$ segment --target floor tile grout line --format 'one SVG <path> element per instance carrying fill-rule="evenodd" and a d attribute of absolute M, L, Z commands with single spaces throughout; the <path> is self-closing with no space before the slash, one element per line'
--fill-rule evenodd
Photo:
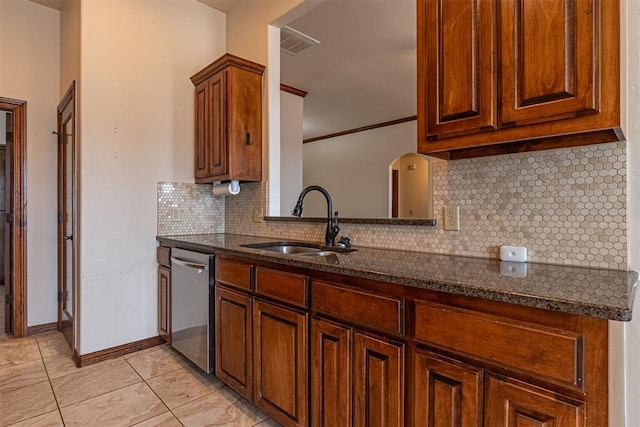
<path fill-rule="evenodd" d="M 173 413 L 173 409 L 168 406 L 167 402 L 165 402 L 151 386 L 147 382 L 147 380 L 142 380 L 163 404 L 167 409 L 170 414 L 180 423 L 180 425 L 184 427 L 184 425 L 180 419 Z M 153 377 L 149 379 L 152 379 L 157 377 Z M 140 422 L 143 422 L 147 420 L 144 420 Z"/>
<path fill-rule="evenodd" d="M 0 368 L 0 370 L 14 367 L 24 365 L 30 363 L 36 362 L 39 360 L 41 361 L 43 368 L 47 377 L 47 380 L 40 381 L 35 383 L 21 386 L 4 392 L 0 392 L 0 395 L 18 390 L 27 387 L 42 383 L 49 380 L 48 372 L 47 372 L 38 343 L 36 340 L 36 344 L 38 347 L 39 359 L 29 360 L 25 362 L 6 366 Z"/>
<path fill-rule="evenodd" d="M 178 367 L 146 379 L 141 375 L 129 361 L 137 356 L 127 358 L 120 356 L 110 360 L 113 364 L 119 359 L 124 360 L 129 367 L 135 372 L 140 381 L 99 394 L 71 404 L 62 408 L 59 401 L 52 384 L 53 380 L 50 375 L 50 371 L 45 362 L 41 342 L 37 337 L 33 337 L 36 342 L 40 360 L 43 366 L 48 383 L 56 403 L 56 410 L 63 424 L 66 425 L 65 421 L 62 415 L 62 409 L 79 404 L 106 394 L 117 391 L 136 384 L 145 384 L 164 406 L 171 415 L 178 421 L 181 426 L 185 425 L 173 411 L 195 401 L 203 398 L 221 390 L 228 390 L 236 394 L 234 390 L 224 383 L 215 384 L 215 386 L 206 393 L 188 402 L 186 402 L 174 408 L 169 408 L 168 404 L 162 399 L 148 382 L 163 375 L 182 370 L 188 373 L 193 366 L 191 364 Z M 255 427 L 271 419 L 266 413 L 265 418 L 251 425 Z M 31 419 L 53 412 L 53 410 L 16 422 L 21 422 Z M 231 404 L 232 406 L 243 400 L 243 396 L 237 395 L 237 398 Z M 172 358 L 177 360 L 181 355 L 169 354 Z M 205 379 L 198 371 L 193 374 Z M 78 372 L 74 372 L 56 378 L 61 378 L 65 376 L 72 375 Z M 155 416 L 138 422 L 137 424 L 144 422 L 155 417 Z M 260 409 L 248 401 L 246 401 L 257 409 Z M 48 357 L 51 358 L 62 354 L 58 354 Z M 163 415 L 159 413 L 157 416 Z"/>
<path fill-rule="evenodd" d="M 163 375 L 167 374 L 181 370 L 188 372 L 187 367 L 195 367 L 196 365 L 191 364 L 187 366 L 181 366 L 177 368 L 149 378 L 147 379 L 143 379 L 143 381 L 149 388 L 167 408 L 168 410 L 181 425 L 184 426 L 182 422 L 178 417 L 173 411 L 197 400 L 205 397 L 211 394 L 215 393 L 216 390 L 212 390 L 188 402 L 185 402 L 173 408 L 169 408 L 168 403 L 163 400 L 148 382 Z M 130 359 L 133 359 L 139 356 L 135 356 L 124 360 L 128 362 L 135 371 L 135 368 L 129 362 Z M 222 389 L 226 388 L 233 391 L 230 387 L 223 383 L 222 384 Z M 239 396 L 232 404 L 232 405 L 242 399 L 242 396 Z M 254 427 L 265 420 L 263 420 L 251 427 Z M 173 359 L 174 357 L 172 354 L 171 356 Z"/>
<path fill-rule="evenodd" d="M 76 405 L 87 401 L 107 394 L 113 392 L 118 391 L 131 386 L 139 384 L 144 382 L 144 380 L 138 373 L 134 368 L 135 375 L 136 374 L 137 375 L 140 380 L 140 381 L 110 390 L 87 398 L 70 404 L 60 408 L 64 409 L 74 405 Z M 121 357 L 115 358 L 112 360 L 115 361 L 123 357 L 119 356 Z M 55 391 L 54 394 L 55 396 Z"/>
<path fill-rule="evenodd" d="M 204 397 L 214 393 L 216 390 L 211 390 L 210 392 L 188 402 L 186 402 L 173 408 L 169 408 L 168 403 L 163 400 L 148 382 L 150 380 L 152 380 L 161 376 L 167 374 L 181 370 L 188 372 L 187 367 L 192 365 L 187 366 L 181 366 L 175 369 L 170 370 L 158 375 L 145 379 L 143 377 L 143 381 L 149 388 L 167 408 L 168 410 L 181 425 L 184 426 L 182 422 L 178 417 L 173 411 L 176 409 L 193 402 Z M 135 368 L 129 363 L 129 359 L 133 359 L 137 356 L 125 359 L 135 371 Z M 223 388 L 228 386 L 223 384 Z M 174 357 L 172 354 L 171 356 L 173 359 Z"/>
<path fill-rule="evenodd" d="M 47 382 L 54 398 L 56 405 L 56 409 L 64 426 L 64 420 L 61 413 L 59 404 L 52 385 L 49 373 L 44 362 L 44 358 L 40 347 L 40 343 L 35 336 L 34 339 L 38 348 L 38 352 L 40 356 L 40 360 L 43 366 L 47 379 L 41 383 Z M 14 424 L 32 419 L 46 414 L 54 411 L 50 411 L 32 416 L 21 420 L 17 420 Z M 13 391 L 29 386 L 25 386 L 12 390 Z M 39 383 L 31 384 L 30 386 L 41 384 Z"/>
<path fill-rule="evenodd" d="M 42 363 L 44 367 L 52 394 L 56 403 L 57 411 L 61 421 L 64 427 L 66 425 L 58 398 L 53 387 L 52 379 L 51 378 L 46 364 L 44 360 L 44 356 L 40 347 L 40 342 L 36 336 L 35 338 L 37 343 L 41 358 Z M 50 356 L 53 357 L 55 356 Z"/>
<path fill-rule="evenodd" d="M 130 358 L 124 359 L 135 372 L 141 377 L 143 382 L 166 408 L 169 413 L 180 423 L 180 425 L 184 427 L 184 424 L 180 420 L 173 412 L 173 411 L 168 405 L 148 383 L 147 381 L 158 377 L 165 374 L 165 373 L 146 379 L 145 380 L 130 362 L 129 364 L 129 360 L 140 356 L 135 356 Z M 174 372 L 180 369 L 184 369 L 184 367 L 182 367 L 166 372 L 167 373 Z M 141 421 L 136 424 L 139 424 L 150 419 L 155 417 L 152 417 Z M 136 425 L 130 426 L 132 427 Z"/>

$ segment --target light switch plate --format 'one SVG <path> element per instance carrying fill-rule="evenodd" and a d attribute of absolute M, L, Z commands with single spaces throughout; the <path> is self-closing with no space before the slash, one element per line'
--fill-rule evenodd
<path fill-rule="evenodd" d="M 257 223 L 261 223 L 264 222 L 264 216 L 263 209 L 261 208 L 254 208 L 253 211 L 253 222 Z"/>
<path fill-rule="evenodd" d="M 459 231 L 460 227 L 459 206 L 455 205 L 456 206 L 450 205 L 452 206 L 444 206 L 444 230 L 453 231 Z"/>
<path fill-rule="evenodd" d="M 172 207 L 171 210 L 171 221 L 176 222 L 182 221 L 181 220 L 181 211 L 179 207 Z"/>

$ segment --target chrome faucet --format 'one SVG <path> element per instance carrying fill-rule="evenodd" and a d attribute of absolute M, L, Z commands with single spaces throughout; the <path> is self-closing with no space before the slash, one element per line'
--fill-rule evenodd
<path fill-rule="evenodd" d="M 328 246 L 335 246 L 335 239 L 338 234 L 340 229 L 338 225 L 338 211 L 333 212 L 332 203 L 331 198 L 327 190 L 322 187 L 316 185 L 312 185 L 305 188 L 300 194 L 297 202 L 292 214 L 299 218 L 302 214 L 304 197 L 311 191 L 318 191 L 323 194 L 327 202 L 327 223 L 325 235 L 325 244 Z"/>

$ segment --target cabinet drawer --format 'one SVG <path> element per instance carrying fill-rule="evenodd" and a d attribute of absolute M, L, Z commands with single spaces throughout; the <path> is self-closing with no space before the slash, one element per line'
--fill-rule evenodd
<path fill-rule="evenodd" d="M 256 291 L 258 294 L 274 298 L 280 301 L 307 308 L 307 277 L 297 274 L 283 272 L 266 268 L 256 267 Z"/>
<path fill-rule="evenodd" d="M 404 306 L 402 298 L 393 298 L 375 294 L 365 291 L 349 288 L 339 285 L 334 285 L 327 283 L 314 281 L 312 285 L 312 309 L 316 311 L 339 319 L 343 321 L 372 328 L 376 330 L 398 334 L 404 334 L 403 316 Z"/>
<path fill-rule="evenodd" d="M 169 268 L 171 268 L 170 259 L 171 250 L 169 247 L 159 246 L 157 249 L 157 262 L 162 266 Z"/>
<path fill-rule="evenodd" d="M 248 264 L 216 258 L 216 270 L 215 268 L 216 281 L 230 286 L 246 290 L 251 290 L 251 272 L 252 266 Z"/>
<path fill-rule="evenodd" d="M 582 388 L 584 367 L 584 336 L 579 333 L 539 325 L 424 301 L 415 301 L 415 335 L 416 339 L 469 355 L 475 358 L 503 365 L 558 383 Z"/>

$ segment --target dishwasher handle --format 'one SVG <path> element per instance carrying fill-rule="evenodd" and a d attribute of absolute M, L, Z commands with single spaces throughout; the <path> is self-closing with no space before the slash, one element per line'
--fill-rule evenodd
<path fill-rule="evenodd" d="M 180 266 L 199 270 L 196 273 L 200 274 L 208 270 L 208 266 L 207 265 L 174 257 L 171 257 L 171 263 Z"/>

